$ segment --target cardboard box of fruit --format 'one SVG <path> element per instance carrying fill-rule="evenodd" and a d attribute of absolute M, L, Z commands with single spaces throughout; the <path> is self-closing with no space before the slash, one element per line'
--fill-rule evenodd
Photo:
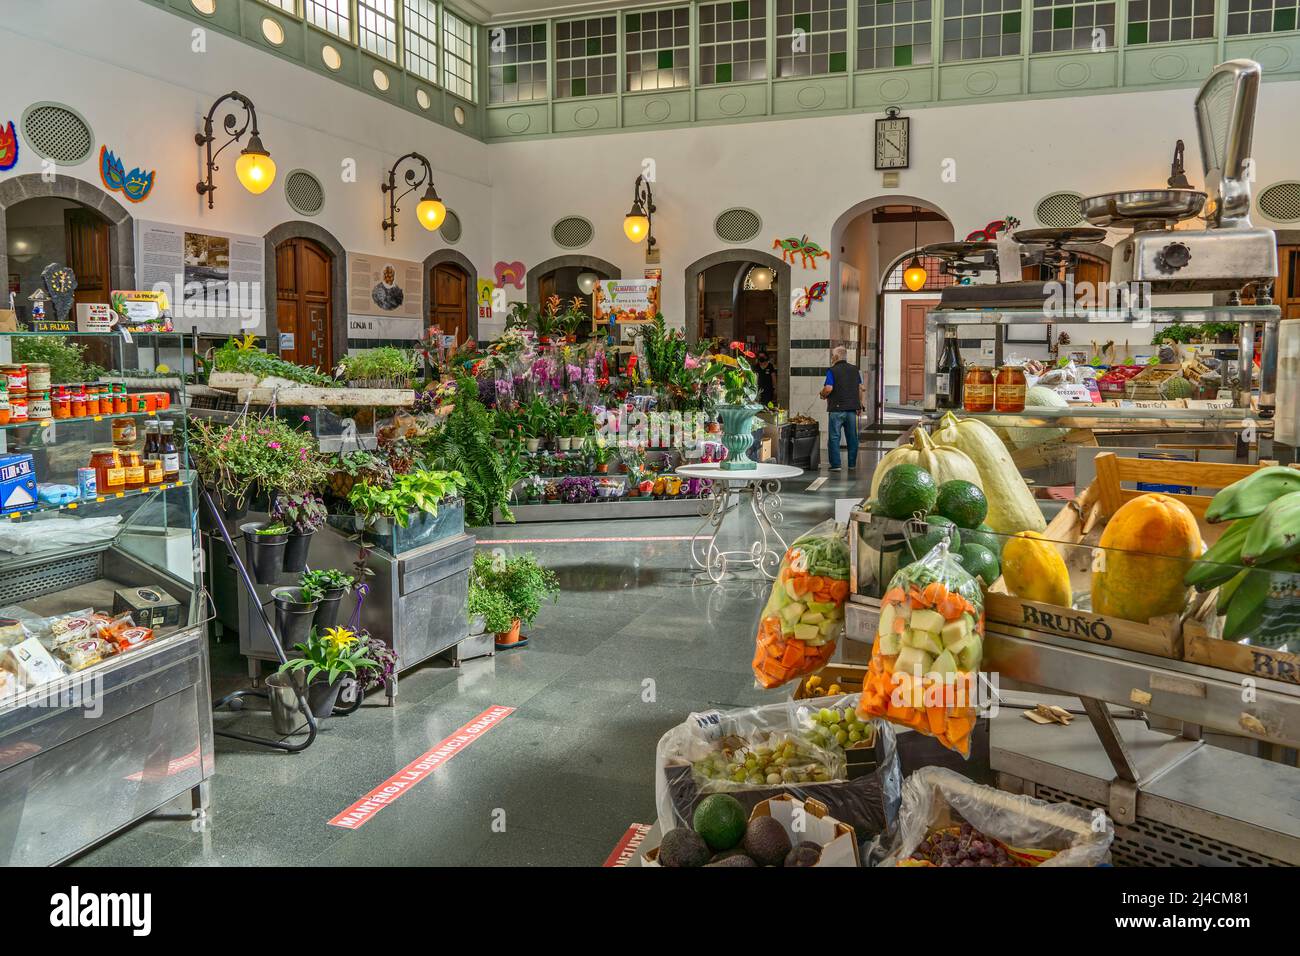
<path fill-rule="evenodd" d="M 765 800 L 753 808 L 746 821 L 743 805 L 726 794 L 713 794 L 697 807 L 692 827 L 679 827 L 667 832 L 659 845 L 643 854 L 642 866 L 680 868 L 719 866 L 856 867 L 860 865 L 854 828 L 831 817 L 825 806 L 816 801 L 781 795 Z"/>

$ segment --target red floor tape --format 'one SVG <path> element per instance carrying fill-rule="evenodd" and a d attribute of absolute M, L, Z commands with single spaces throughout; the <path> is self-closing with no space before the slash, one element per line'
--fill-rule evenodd
<path fill-rule="evenodd" d="M 327 823 L 332 826 L 350 829 L 357 829 L 386 806 L 399 798 L 428 775 L 455 756 L 515 710 L 516 708 L 496 705 L 483 712 L 364 796 Z"/>
<path fill-rule="evenodd" d="M 584 537 L 513 539 L 477 539 L 476 546 L 495 544 L 503 545 L 528 544 L 608 543 L 692 541 L 694 536 L 688 535 L 674 535 L 670 536 L 632 536 L 610 537 Z"/>
<path fill-rule="evenodd" d="M 627 830 L 604 863 L 602 867 L 626 867 L 633 858 L 646 836 L 653 827 L 649 824 L 633 823 Z"/>

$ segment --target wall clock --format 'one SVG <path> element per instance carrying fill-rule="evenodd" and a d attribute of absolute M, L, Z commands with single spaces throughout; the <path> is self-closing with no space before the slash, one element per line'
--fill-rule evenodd
<path fill-rule="evenodd" d="M 909 168 L 910 158 L 910 118 L 899 116 L 899 107 L 889 107 L 886 112 L 886 118 L 875 119 L 875 170 L 896 170 Z"/>

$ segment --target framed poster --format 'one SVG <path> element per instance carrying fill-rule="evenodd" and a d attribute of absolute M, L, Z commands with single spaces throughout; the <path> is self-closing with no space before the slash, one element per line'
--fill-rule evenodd
<path fill-rule="evenodd" d="M 263 237 L 220 232 L 211 229 L 136 220 L 136 284 L 140 291 L 161 291 L 167 293 L 178 327 L 196 326 L 203 332 L 224 334 L 265 333 L 263 286 L 265 279 L 265 245 Z"/>
<path fill-rule="evenodd" d="M 609 324 L 612 320 L 619 324 L 633 324 L 651 321 L 659 310 L 660 283 L 658 279 L 603 279 L 597 281 L 592 291 L 593 315 L 593 325 Z"/>
<path fill-rule="evenodd" d="M 424 308 L 423 295 L 423 267 L 421 263 L 384 256 L 348 252 L 348 288 L 347 305 L 349 338 L 392 339 L 409 339 L 413 341 L 421 337 Z"/>

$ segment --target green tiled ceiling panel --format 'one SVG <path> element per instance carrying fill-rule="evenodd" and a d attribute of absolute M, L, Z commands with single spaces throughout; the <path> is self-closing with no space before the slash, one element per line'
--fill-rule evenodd
<path fill-rule="evenodd" d="M 1030 58 L 1029 89 L 1030 94 L 1052 93 L 1109 88 L 1115 85 L 1118 62 L 1118 52 L 1112 51 L 1103 53 L 1081 53 L 1076 55 Z"/>
<path fill-rule="evenodd" d="M 762 116 L 767 113 L 767 85 L 763 83 L 753 84 L 734 84 L 723 87 L 704 87 L 696 90 L 696 117 L 698 121 L 722 121 L 740 118 Z"/>
<path fill-rule="evenodd" d="M 940 100 L 947 101 L 1010 96 L 1022 93 L 1022 62 L 1020 58 L 966 63 L 940 67 Z"/>
<path fill-rule="evenodd" d="M 626 127 L 686 123 L 689 119 L 691 93 L 687 90 L 671 91 L 661 91 L 623 96 L 623 122 Z"/>
<path fill-rule="evenodd" d="M 617 128 L 618 100 L 615 96 L 557 100 L 552 102 L 554 132 L 584 132 Z"/>
<path fill-rule="evenodd" d="M 1155 45 L 1130 48 L 1125 52 L 1125 87 L 1132 87 L 1165 84 L 1188 86 L 1200 85 L 1219 61 L 1217 44 L 1212 41 L 1198 43 L 1183 43 L 1172 45 Z"/>

